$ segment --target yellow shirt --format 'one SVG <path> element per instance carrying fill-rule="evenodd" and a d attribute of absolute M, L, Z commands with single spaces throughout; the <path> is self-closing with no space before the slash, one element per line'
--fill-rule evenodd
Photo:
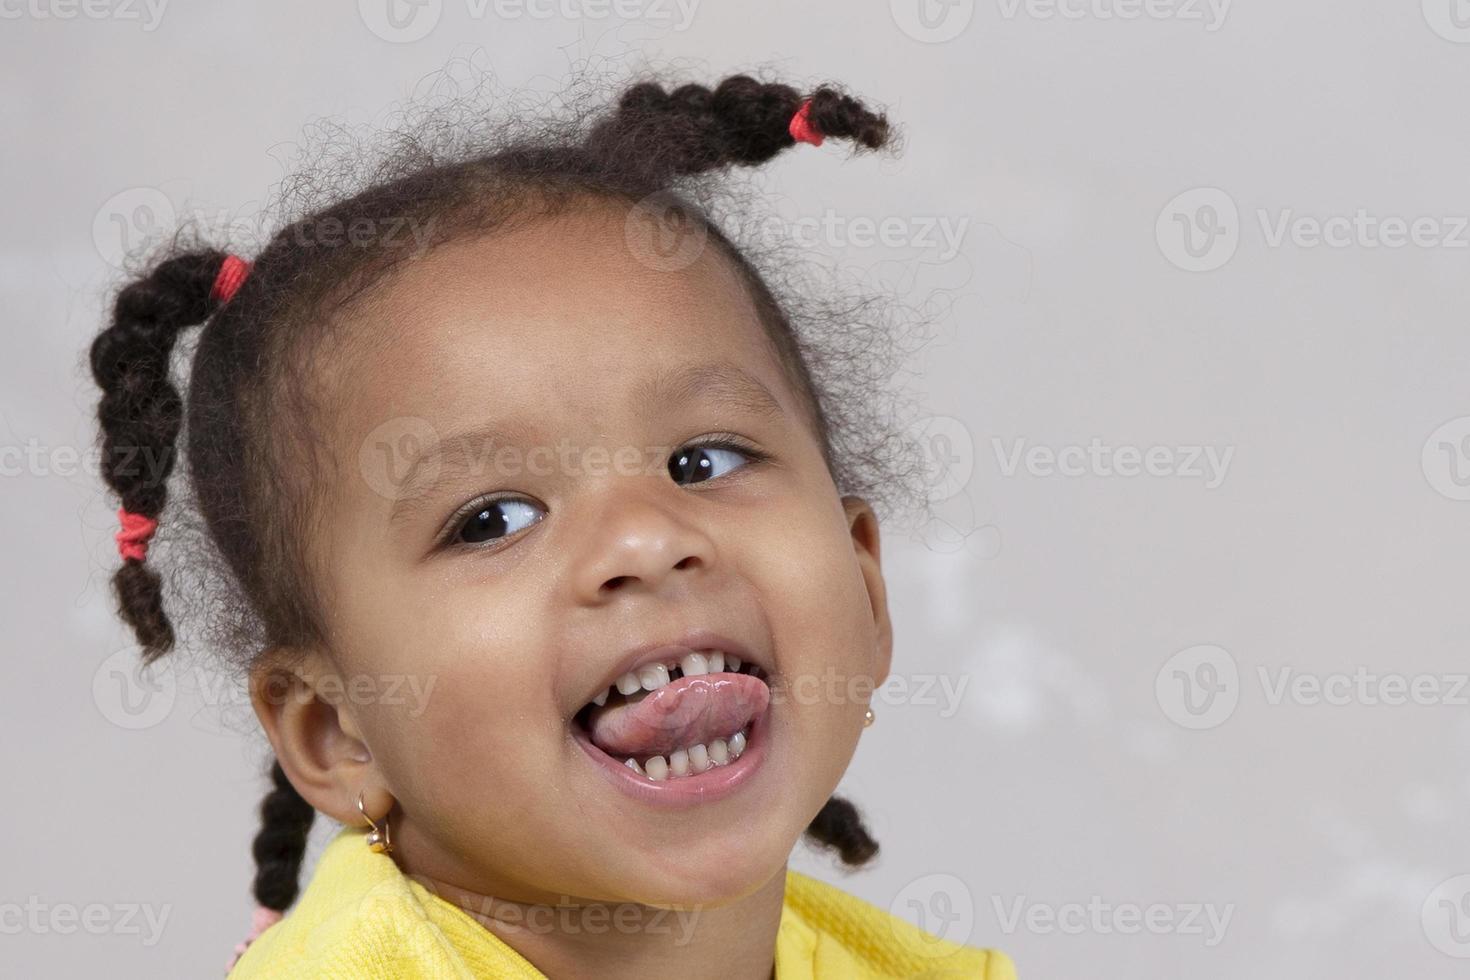
<path fill-rule="evenodd" d="M 377 980 L 477 980 L 546 980 L 546 976 L 462 908 L 438 896 L 402 872 L 390 857 L 370 851 L 360 828 L 346 827 L 328 844 L 295 908 L 251 944 L 229 975 L 227 980 Z M 874 980 L 901 977 L 1015 979 L 1013 964 L 1003 953 L 953 944 L 823 882 L 789 869 L 775 955 L 777 980 Z"/>

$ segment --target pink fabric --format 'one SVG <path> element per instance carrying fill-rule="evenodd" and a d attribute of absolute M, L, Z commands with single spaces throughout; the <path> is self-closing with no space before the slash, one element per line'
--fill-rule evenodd
<path fill-rule="evenodd" d="M 120 507 L 117 514 L 122 527 L 115 535 L 119 553 L 122 558 L 143 561 L 147 551 L 147 544 L 157 527 L 157 521 L 144 515 L 130 512 Z"/>
<path fill-rule="evenodd" d="M 227 255 L 221 265 L 211 291 L 211 296 L 223 303 L 230 300 L 247 277 L 251 264 L 235 255 Z"/>
<path fill-rule="evenodd" d="M 810 120 L 809 115 L 811 103 L 809 99 L 803 102 L 791 119 L 789 125 L 789 131 L 792 138 L 798 142 L 805 142 L 815 146 L 820 146 L 824 138 Z"/>
<path fill-rule="evenodd" d="M 234 955 L 227 966 L 227 973 L 232 970 L 249 945 L 267 929 L 283 918 L 282 912 L 257 905 L 252 917 L 252 931 L 244 941 L 236 945 L 234 949 Z"/>

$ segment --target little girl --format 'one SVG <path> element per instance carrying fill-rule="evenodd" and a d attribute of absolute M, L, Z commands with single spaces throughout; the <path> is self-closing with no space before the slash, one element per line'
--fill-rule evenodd
<path fill-rule="evenodd" d="M 886 118 L 832 87 L 808 93 L 738 75 L 714 87 L 635 84 L 606 112 L 448 160 L 411 149 L 372 186 L 293 221 L 252 258 L 179 246 L 118 295 L 112 322 L 91 345 L 108 482 L 121 499 L 116 597 L 149 663 L 175 644 L 160 577 L 147 560 L 181 429 L 193 506 L 256 631 L 246 664 L 252 705 L 276 755 L 255 846 L 257 917 L 229 978 L 714 977 L 723 978 L 1014 977 L 1004 954 L 953 944 L 786 866 L 802 833 L 858 868 L 878 851 L 852 804 L 832 794 L 874 714 L 867 701 L 889 672 L 892 646 L 874 507 L 852 490 L 862 442 L 844 438 L 843 393 L 820 379 L 789 307 L 690 192 L 735 165 L 757 166 L 792 146 L 832 139 L 875 150 L 892 141 Z M 342 824 L 296 902 L 307 833 L 318 811 Z M 185 329 L 202 323 L 184 400 L 170 380 L 170 352 Z"/>

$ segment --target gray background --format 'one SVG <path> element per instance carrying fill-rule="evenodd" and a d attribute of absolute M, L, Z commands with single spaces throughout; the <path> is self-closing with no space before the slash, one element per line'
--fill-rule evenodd
<path fill-rule="evenodd" d="M 0 425 L 5 673 L 0 699 L 6 802 L 0 809 L 0 975 L 215 976 L 246 927 L 259 746 L 226 720 L 239 692 L 181 662 L 146 689 L 125 673 L 128 638 L 111 614 L 113 503 L 87 466 L 94 394 L 79 355 L 96 330 L 126 232 L 194 210 L 228 225 L 261 204 L 306 121 L 323 116 L 369 122 L 454 58 L 493 68 L 504 85 L 549 88 L 582 58 L 615 70 L 674 60 L 702 79 L 759 66 L 804 83 L 833 78 L 886 105 L 908 134 L 901 159 L 841 165 L 839 150 L 794 153 L 770 169 L 784 215 L 832 218 L 816 249 L 862 274 L 944 298 L 938 338 L 918 363 L 940 521 L 884 540 L 902 680 L 966 685 L 962 695 L 882 699 L 844 788 L 865 806 L 885 851 L 876 869 L 849 877 L 800 848 L 795 864 L 957 940 L 1007 950 L 1025 977 L 1447 977 L 1464 975 L 1470 950 L 1469 773 L 1465 577 L 1470 534 L 1470 392 L 1465 385 L 1470 136 L 1463 110 L 1470 57 L 1470 9 L 1447 2 L 1237 2 L 1221 12 L 1187 0 L 932 4 L 921 20 L 917 3 L 697 3 L 687 24 L 671 4 L 642 3 L 631 20 L 596 15 L 607 8 L 431 2 L 392 28 L 385 0 L 307 4 L 76 5 L 30 0 L 0 18 L 6 220 L 0 227 Z M 1007 460 L 1014 447 L 1087 447 L 1156 452 L 1154 472 L 1127 476 L 1093 462 L 1074 475 Z M 1361 668 L 1374 678 L 1328 703 L 1277 689 L 1283 670 L 1331 684 Z M 1189 456 L 1206 448 L 1232 455 L 1219 481 L 1193 475 Z M 1364 215 L 1336 244 L 1313 243 L 1310 222 Z M 957 252 L 928 239 L 926 221 L 965 229 Z M 886 245 L 863 240 L 861 218 L 899 229 Z M 1393 223 L 1419 220 L 1419 241 L 1391 247 Z M 1420 685 L 1422 703 L 1387 704 L 1396 683 Z M 168 915 L 157 938 L 126 906 Z M 1222 938 L 1190 906 L 1231 915 Z M 1161 933 L 1133 926 L 1151 905 Z"/>

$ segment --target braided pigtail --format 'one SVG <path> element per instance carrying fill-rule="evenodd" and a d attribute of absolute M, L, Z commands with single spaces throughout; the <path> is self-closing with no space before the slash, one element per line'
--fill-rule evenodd
<path fill-rule="evenodd" d="M 299 889 L 299 876 L 308 836 L 315 814 L 314 809 L 299 794 L 287 778 L 279 762 L 273 759 L 270 774 L 273 786 L 262 802 L 260 809 L 262 825 L 253 842 L 252 853 L 258 867 L 252 891 L 257 903 L 253 914 L 251 931 L 234 949 L 234 954 L 225 969 L 228 974 L 253 942 L 267 929 L 283 918 L 284 912 L 296 899 Z"/>
<path fill-rule="evenodd" d="M 260 805 L 261 827 L 253 841 L 252 851 L 257 869 L 253 885 L 253 893 L 259 907 L 283 913 L 296 898 L 299 890 L 299 877 L 309 832 L 315 816 L 314 808 L 303 799 L 287 778 L 279 762 L 273 761 L 270 772 L 272 787 Z"/>
<path fill-rule="evenodd" d="M 745 74 L 727 77 L 714 88 L 689 83 L 669 91 L 655 82 L 636 83 L 623 94 L 614 113 L 591 130 L 583 150 L 591 155 L 625 162 L 642 171 L 645 179 L 657 183 L 672 177 L 697 174 L 733 165 L 759 166 L 799 141 L 820 143 L 825 136 L 848 140 L 858 149 L 877 149 L 888 144 L 891 134 L 886 117 L 834 88 L 822 86 L 806 97 L 789 85 L 761 82 Z"/>
<path fill-rule="evenodd" d="M 870 835 L 856 807 L 846 799 L 834 795 L 828 800 L 808 827 L 806 833 L 813 843 L 836 852 L 844 864 L 850 867 L 859 867 L 869 862 L 878 853 L 879 845 Z"/>
<path fill-rule="evenodd" d="M 146 545 L 166 502 L 166 480 L 175 462 L 175 443 L 182 421 L 182 399 L 169 377 L 170 356 L 177 338 L 186 328 L 204 322 L 220 304 L 213 288 L 226 254 L 209 250 L 178 255 L 162 262 L 147 275 L 125 287 L 116 298 L 111 324 L 96 337 L 90 349 L 91 371 L 103 394 L 97 411 L 103 438 L 102 469 L 106 482 L 121 499 L 119 549 L 124 561 L 112 578 L 119 611 L 142 647 L 144 663 L 150 663 L 173 647 L 174 631 L 162 605 L 162 586 L 159 574 L 144 563 Z"/>

